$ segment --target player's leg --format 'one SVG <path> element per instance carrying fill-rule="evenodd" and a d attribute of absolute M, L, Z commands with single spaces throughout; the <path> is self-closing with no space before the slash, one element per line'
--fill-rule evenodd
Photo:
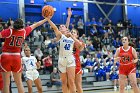
<path fill-rule="evenodd" d="M 70 93 L 76 93 L 75 79 L 75 66 L 70 66 L 72 67 L 67 67 L 67 72 L 68 82 Z"/>
<path fill-rule="evenodd" d="M 16 73 L 18 72 L 13 72 L 13 76 L 18 89 L 18 93 L 24 93 L 24 90 L 22 82 L 21 73 L 21 72 Z"/>
<path fill-rule="evenodd" d="M 2 72 L 3 84 L 4 88 L 3 86 L 3 93 L 9 93 L 10 78 L 11 72 Z"/>
<path fill-rule="evenodd" d="M 68 93 L 68 85 L 67 74 L 65 73 L 60 73 L 60 75 L 62 83 L 62 92 L 64 93 Z"/>
<path fill-rule="evenodd" d="M 34 80 L 34 82 L 38 90 L 38 93 L 42 93 L 42 84 L 40 78 L 36 78 L 38 79 Z"/>
<path fill-rule="evenodd" d="M 75 82 L 77 91 L 77 93 L 83 93 L 82 86 L 82 74 L 76 74 L 75 78 Z"/>
<path fill-rule="evenodd" d="M 137 85 L 136 73 L 131 73 L 128 75 L 132 88 L 133 86 L 134 93 L 140 93 L 140 91 Z"/>
<path fill-rule="evenodd" d="M 32 79 L 31 81 L 30 79 L 26 81 L 28 88 L 28 93 L 33 93 L 32 90 Z"/>
<path fill-rule="evenodd" d="M 119 88 L 120 93 L 125 93 L 125 87 L 126 77 L 127 79 L 126 75 L 124 75 L 120 74 L 119 76 L 119 80 L 120 90 Z"/>

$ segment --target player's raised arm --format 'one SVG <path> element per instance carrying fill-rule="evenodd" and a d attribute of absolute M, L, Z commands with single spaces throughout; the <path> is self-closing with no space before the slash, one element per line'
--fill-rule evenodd
<path fill-rule="evenodd" d="M 34 25 L 29 26 L 33 29 L 32 30 L 39 26 L 43 24 L 47 21 L 47 18 L 44 19 L 38 22 L 33 24 Z"/>
<path fill-rule="evenodd" d="M 71 8 L 68 8 L 68 15 L 67 19 L 66 24 L 67 29 L 69 29 L 70 20 L 72 13 Z"/>
<path fill-rule="evenodd" d="M 48 22 L 54 31 L 56 36 L 55 42 L 56 41 L 60 40 L 60 39 L 62 35 L 62 34 L 58 29 L 56 25 L 49 19 L 51 18 L 47 18 Z"/>

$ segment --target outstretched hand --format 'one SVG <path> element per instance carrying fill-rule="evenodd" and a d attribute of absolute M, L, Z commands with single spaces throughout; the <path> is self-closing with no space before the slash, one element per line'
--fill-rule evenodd
<path fill-rule="evenodd" d="M 71 17 L 72 13 L 71 8 L 68 8 L 68 16 Z"/>

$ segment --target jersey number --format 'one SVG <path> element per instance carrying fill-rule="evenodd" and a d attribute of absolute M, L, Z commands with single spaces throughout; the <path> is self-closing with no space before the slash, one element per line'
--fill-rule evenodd
<path fill-rule="evenodd" d="M 122 62 L 130 61 L 130 57 L 128 56 L 122 56 Z"/>
<path fill-rule="evenodd" d="M 70 50 L 70 44 L 67 44 L 64 46 L 65 50 Z"/>
<path fill-rule="evenodd" d="M 32 66 L 34 66 L 32 62 L 32 60 L 30 64 Z"/>
<path fill-rule="evenodd" d="M 21 46 L 23 41 L 23 37 L 19 36 L 20 37 L 12 36 L 11 39 L 10 46 L 17 46 L 17 47 Z"/>

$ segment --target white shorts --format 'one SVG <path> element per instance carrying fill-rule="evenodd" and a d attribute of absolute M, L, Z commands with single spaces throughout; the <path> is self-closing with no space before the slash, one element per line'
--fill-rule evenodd
<path fill-rule="evenodd" d="M 68 66 L 69 67 L 76 66 L 75 61 L 75 60 L 74 56 L 67 56 L 63 57 L 59 57 L 58 64 L 58 68 L 61 73 L 65 73 Z"/>
<path fill-rule="evenodd" d="M 28 80 L 32 80 L 33 81 L 37 79 L 38 77 L 39 79 L 39 74 L 37 70 L 35 69 L 33 70 L 29 70 L 25 72 L 25 76 L 26 82 Z"/>

